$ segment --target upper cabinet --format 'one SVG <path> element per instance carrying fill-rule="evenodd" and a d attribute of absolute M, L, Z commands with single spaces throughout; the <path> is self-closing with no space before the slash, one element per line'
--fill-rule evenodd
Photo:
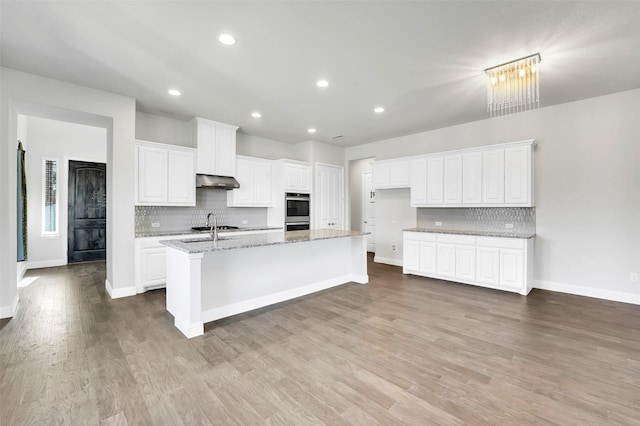
<path fill-rule="evenodd" d="M 170 206 L 195 206 L 195 149 L 142 141 L 137 141 L 135 146 L 136 166 L 135 205 Z"/>
<path fill-rule="evenodd" d="M 534 206 L 533 193 L 533 140 L 442 153 L 374 162 L 374 185 L 378 189 L 406 187 L 404 175 L 408 175 L 408 182 L 411 189 L 411 206 L 416 207 L 528 207 Z"/>
<path fill-rule="evenodd" d="M 284 186 L 285 192 L 296 192 L 311 193 L 311 165 L 304 163 L 300 163 L 291 161 L 283 162 Z"/>
<path fill-rule="evenodd" d="M 197 117 L 190 122 L 190 131 L 192 142 L 197 148 L 197 163 L 196 170 L 198 174 L 204 174 L 226 176 L 235 176 L 236 168 L 236 131 L 239 127 Z"/>
<path fill-rule="evenodd" d="M 232 207 L 268 207 L 272 206 L 272 160 L 241 156 L 237 156 L 236 171 L 236 178 L 240 184 L 240 188 L 227 191 L 227 206 Z"/>
<path fill-rule="evenodd" d="M 373 165 L 373 189 L 398 188 L 408 188 L 410 185 L 410 160 L 405 158 L 403 159 L 399 159 L 376 161 Z"/>

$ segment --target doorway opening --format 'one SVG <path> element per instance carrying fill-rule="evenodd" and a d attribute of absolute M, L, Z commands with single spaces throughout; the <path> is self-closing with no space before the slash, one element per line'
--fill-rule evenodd
<path fill-rule="evenodd" d="M 349 161 L 349 189 L 350 225 L 352 230 L 370 232 L 370 234 L 367 238 L 367 251 L 375 252 L 375 192 L 372 187 L 372 165 L 376 158 L 363 158 Z"/>

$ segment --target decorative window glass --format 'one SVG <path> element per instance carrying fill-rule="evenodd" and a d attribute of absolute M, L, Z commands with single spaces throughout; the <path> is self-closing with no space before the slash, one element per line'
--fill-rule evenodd
<path fill-rule="evenodd" d="M 58 159 L 45 159 L 43 161 L 43 183 L 42 188 L 43 200 L 42 204 L 43 208 L 43 235 L 58 235 L 59 214 L 58 193 Z"/>

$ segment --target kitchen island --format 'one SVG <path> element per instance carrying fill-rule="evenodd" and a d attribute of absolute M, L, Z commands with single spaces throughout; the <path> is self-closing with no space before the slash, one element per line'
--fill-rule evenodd
<path fill-rule="evenodd" d="M 166 297 L 167 309 L 175 318 L 174 324 L 188 339 L 204 334 L 204 323 L 256 309 L 350 282 L 364 284 L 368 283 L 366 251 L 366 233 L 362 232 L 323 229 L 318 230 L 282 232 L 221 238 L 215 245 L 211 239 L 195 240 L 177 240 L 161 241 L 167 248 L 167 284 Z"/>

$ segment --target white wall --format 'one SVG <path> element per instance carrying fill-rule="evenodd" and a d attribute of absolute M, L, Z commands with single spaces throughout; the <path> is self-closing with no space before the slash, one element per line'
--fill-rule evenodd
<path fill-rule="evenodd" d="M 477 122 L 375 142 L 346 149 L 346 160 L 372 156 L 382 159 L 535 138 L 537 145 L 535 152 L 535 189 L 537 232 L 535 255 L 535 279 L 540 283 L 555 283 L 555 289 L 563 286 L 592 294 L 613 295 L 639 300 L 640 284 L 629 282 L 629 273 L 640 271 L 640 148 L 638 141 L 640 133 L 640 90 L 634 90 Z M 380 214 L 380 204 L 377 199 L 376 213 Z M 377 191 L 378 198 L 385 191 Z"/>
<path fill-rule="evenodd" d="M 16 271 L 16 166 L 17 116 L 23 114 L 74 122 L 107 128 L 107 279 L 116 297 L 135 293 L 134 274 L 134 189 L 131 183 L 134 179 L 135 99 L 41 77 L 0 67 L 0 193 L 0 317 L 13 315 L 13 307 L 17 304 Z"/>
<path fill-rule="evenodd" d="M 105 163 L 107 156 L 107 133 L 105 128 L 84 125 L 21 115 L 20 118 L 25 117 L 27 135 L 25 139 L 28 146 L 26 158 L 28 213 L 28 250 L 27 269 L 63 265 L 67 263 L 68 185 L 68 161 L 73 160 Z M 44 157 L 59 159 L 58 179 L 59 233 L 55 236 L 42 236 L 42 199 L 43 193 L 42 180 L 43 176 L 42 163 Z"/>
<path fill-rule="evenodd" d="M 376 191 L 376 223 L 375 234 L 376 248 L 374 261 L 398 265 L 402 265 L 402 259 L 403 249 L 402 245 L 403 229 L 412 228 L 416 226 L 416 208 L 410 206 L 410 191 L 407 187 L 402 189 L 396 189 L 380 190 Z M 397 251 L 392 250 L 391 245 L 396 245 Z"/>
<path fill-rule="evenodd" d="M 348 165 L 349 170 L 348 189 L 350 210 L 350 229 L 355 230 L 362 231 L 364 223 L 363 214 L 363 174 L 372 172 L 372 164 L 374 160 L 373 158 L 365 158 L 367 159 L 351 160 Z"/>
<path fill-rule="evenodd" d="M 236 136 L 237 146 L 237 154 L 242 155 L 273 160 L 283 158 L 304 161 L 294 149 L 294 145 L 287 143 L 250 135 L 238 132 Z"/>
<path fill-rule="evenodd" d="M 189 122 L 166 117 L 149 114 L 137 111 L 135 114 L 135 139 L 189 147 L 194 147 L 189 137 Z"/>

